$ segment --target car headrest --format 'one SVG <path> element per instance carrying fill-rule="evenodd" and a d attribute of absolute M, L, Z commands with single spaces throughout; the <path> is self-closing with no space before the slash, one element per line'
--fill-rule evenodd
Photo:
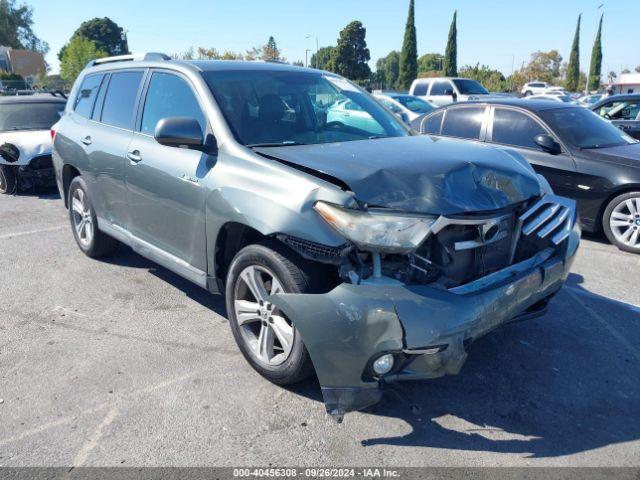
<path fill-rule="evenodd" d="M 285 110 L 285 106 L 280 97 L 274 94 L 266 94 L 261 97 L 259 104 L 259 119 L 266 122 L 275 122 L 279 120 L 283 117 Z"/>

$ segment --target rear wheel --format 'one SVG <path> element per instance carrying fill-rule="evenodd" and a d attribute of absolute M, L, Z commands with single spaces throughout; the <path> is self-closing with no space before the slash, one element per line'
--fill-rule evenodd
<path fill-rule="evenodd" d="M 102 232 L 97 228 L 97 218 L 89 197 L 86 185 L 82 177 L 78 176 L 71 181 L 68 194 L 69 216 L 73 234 L 78 246 L 87 256 L 94 258 L 104 256 L 109 254 L 116 250 L 118 246 L 118 242 Z"/>
<path fill-rule="evenodd" d="M 309 355 L 297 330 L 290 319 L 266 299 L 275 293 L 302 293 L 311 291 L 311 276 L 313 272 L 306 269 L 303 261 L 279 246 L 275 241 L 246 246 L 234 258 L 228 272 L 226 286 L 226 306 L 233 335 L 244 357 L 257 372 L 273 383 L 284 385 L 300 382 L 308 377 L 314 372 Z"/>
<path fill-rule="evenodd" d="M 15 167 L 10 166 L 6 165 L 0 165 L 0 194 L 12 194 L 16 192 L 17 188 L 17 178 L 16 171 Z"/>
<path fill-rule="evenodd" d="M 617 196 L 611 201 L 606 208 L 603 217 L 603 227 L 605 234 L 611 243 L 615 245 L 622 250 L 634 253 L 640 253 L 640 192 L 631 192 Z"/>

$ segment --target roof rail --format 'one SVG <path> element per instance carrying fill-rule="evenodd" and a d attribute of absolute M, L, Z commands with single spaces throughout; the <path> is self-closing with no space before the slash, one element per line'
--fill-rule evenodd
<path fill-rule="evenodd" d="M 85 68 L 103 64 L 120 62 L 127 61 L 162 61 L 171 60 L 171 57 L 163 53 L 153 52 L 149 52 L 147 53 L 131 54 L 107 57 L 92 60 L 87 64 Z"/>

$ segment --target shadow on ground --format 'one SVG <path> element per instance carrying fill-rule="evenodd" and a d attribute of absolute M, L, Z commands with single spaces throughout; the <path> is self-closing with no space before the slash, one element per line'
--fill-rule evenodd
<path fill-rule="evenodd" d="M 428 381 L 397 384 L 388 388 L 382 402 L 368 410 L 368 414 L 402 419 L 412 427 L 411 433 L 398 437 L 371 438 L 362 441 L 363 446 L 378 445 L 417 446 L 458 450 L 525 454 L 532 457 L 556 457 L 640 439 L 640 355 L 633 345 L 640 345 L 640 308 L 586 291 L 582 286 L 583 277 L 572 273 L 565 287 L 552 302 L 549 312 L 542 318 L 509 325 L 495 331 L 471 345 L 467 362 L 459 375 Z M 183 291 L 188 297 L 226 317 L 223 296 L 211 294 L 126 248 L 122 248 L 108 262 L 128 267 L 145 269 Z M 316 379 L 290 388 L 291 392 L 316 401 L 323 401 Z M 608 329 L 605 323 L 628 339 L 627 346 Z"/>

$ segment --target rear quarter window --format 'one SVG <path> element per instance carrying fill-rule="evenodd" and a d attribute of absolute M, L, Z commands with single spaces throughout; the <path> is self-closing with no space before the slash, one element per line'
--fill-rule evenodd
<path fill-rule="evenodd" d="M 77 114 L 87 118 L 91 118 L 97 93 L 104 77 L 104 74 L 96 74 L 94 75 L 89 75 L 84 78 L 74 102 L 74 110 Z"/>
<path fill-rule="evenodd" d="M 422 133 L 434 135 L 439 135 L 443 116 L 445 112 L 439 112 L 426 119 L 422 127 Z"/>

